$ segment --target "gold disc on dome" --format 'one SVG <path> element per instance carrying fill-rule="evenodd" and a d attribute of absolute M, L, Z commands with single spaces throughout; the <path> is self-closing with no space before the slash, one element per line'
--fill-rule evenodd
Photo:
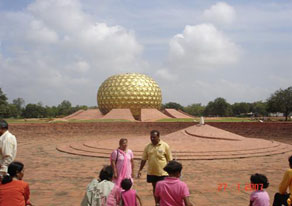
<path fill-rule="evenodd" d="M 147 75 L 135 73 L 128 73 L 126 74 L 114 75 L 105 80 L 101 85 L 98 90 L 97 97 L 98 107 L 103 114 L 109 113 L 108 112 L 113 109 L 130 109 L 133 115 L 136 119 L 140 118 L 142 108 L 151 108 L 160 109 L 162 101 L 161 89 L 155 81 Z"/>

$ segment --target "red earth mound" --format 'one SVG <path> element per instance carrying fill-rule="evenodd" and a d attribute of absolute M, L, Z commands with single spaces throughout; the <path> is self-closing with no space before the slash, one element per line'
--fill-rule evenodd
<path fill-rule="evenodd" d="M 102 117 L 102 119 L 122 119 L 131 121 L 135 121 L 135 120 L 130 110 L 131 109 L 112 109 L 112 110 Z"/>
<path fill-rule="evenodd" d="M 159 111 L 160 110 L 154 109 L 141 109 L 141 121 L 144 122 L 151 122 L 156 121 L 162 119 L 169 119 L 172 118 L 168 116 Z"/>
<path fill-rule="evenodd" d="M 165 109 L 165 114 L 166 114 L 171 117 L 174 118 L 195 118 L 193 117 L 192 116 L 181 111 L 179 111 L 175 109 Z"/>
<path fill-rule="evenodd" d="M 64 118 L 67 119 L 84 120 L 90 120 L 102 118 L 103 116 L 99 109 L 89 109 L 87 110 L 80 110 L 76 112 L 78 113 L 75 113 Z"/>

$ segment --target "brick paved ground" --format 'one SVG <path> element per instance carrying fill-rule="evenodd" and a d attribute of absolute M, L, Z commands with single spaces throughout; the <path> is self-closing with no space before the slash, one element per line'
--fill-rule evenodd
<path fill-rule="evenodd" d="M 107 129 L 112 132 L 106 132 L 105 126 L 98 128 L 91 124 L 73 124 L 62 126 L 62 124 L 52 124 L 52 126 L 48 125 L 11 125 L 11 131 L 17 135 L 19 147 L 17 159 L 25 163 L 25 175 L 24 179 L 29 182 L 31 189 L 31 198 L 33 203 L 38 206 L 60 205 L 64 206 L 79 205 L 85 190 L 86 186 L 97 174 L 102 166 L 109 163 L 107 159 L 79 156 L 62 153 L 56 150 L 56 145 L 70 142 L 98 140 L 124 136 L 131 138 L 149 138 L 145 131 L 150 130 L 153 126 L 146 125 L 144 129 L 139 128 L 144 132 L 134 131 L 119 130 L 110 123 Z M 287 159 L 292 152 L 280 155 L 242 159 L 224 160 L 192 161 L 188 160 L 182 161 L 184 167 L 182 179 L 188 184 L 191 194 L 191 200 L 197 205 L 207 206 L 214 205 L 235 206 L 248 205 L 249 201 L 249 191 L 245 191 L 244 187 L 249 181 L 250 175 L 256 172 L 266 174 L 270 181 L 270 186 L 267 190 L 271 198 L 276 191 L 283 174 L 288 165 Z M 142 197 L 145 206 L 154 205 L 150 185 L 145 183 L 146 168 L 141 179 L 135 181 L 135 188 Z M 218 184 L 227 184 L 225 191 L 218 191 Z M 135 170 L 137 171 L 140 162 L 135 161 Z M 168 130 L 161 126 L 161 129 Z M 239 183 L 240 189 L 237 188 Z"/>

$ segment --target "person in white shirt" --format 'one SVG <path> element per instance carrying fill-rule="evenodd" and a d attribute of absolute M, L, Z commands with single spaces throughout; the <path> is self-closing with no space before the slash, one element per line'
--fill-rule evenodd
<path fill-rule="evenodd" d="M 7 174 L 8 165 L 13 162 L 16 156 L 17 148 L 17 144 L 16 137 L 9 132 L 8 129 L 8 123 L 4 120 L 0 120 L 0 177 Z"/>

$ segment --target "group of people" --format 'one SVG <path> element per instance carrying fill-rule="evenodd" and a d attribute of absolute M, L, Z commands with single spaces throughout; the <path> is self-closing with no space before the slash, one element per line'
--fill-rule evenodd
<path fill-rule="evenodd" d="M 182 164 L 172 159 L 172 155 L 168 144 L 160 139 L 160 132 L 153 129 L 150 133 L 150 138 L 151 142 L 144 149 L 138 173 L 136 178 L 141 178 L 141 173 L 148 160 L 147 182 L 152 184 L 153 190 L 153 194 L 156 206 L 191 206 L 194 204 L 189 200 L 190 195 L 188 187 L 185 183 L 180 180 L 182 168 Z M 141 199 L 137 194 L 135 190 L 131 189 L 133 184 L 134 170 L 133 152 L 127 148 L 128 140 L 123 138 L 119 142 L 119 148 L 113 151 L 110 157 L 111 165 L 104 167 L 100 173 L 99 180 L 95 179 L 88 185 L 86 193 L 81 204 L 83 206 L 103 205 L 112 206 L 120 205 L 131 206 L 142 205 Z M 270 185 L 265 175 L 256 173 L 250 176 L 250 180 L 253 191 L 250 195 L 250 206 L 270 206 L 270 200 L 269 196 L 265 189 Z M 273 206 L 290 206 L 292 198 L 292 174 L 292 156 L 289 156 L 289 164 L 290 168 L 285 172 L 283 179 L 279 187 L 279 193 L 275 194 Z M 104 171 L 108 171 L 106 180 L 102 178 Z M 291 193 L 286 193 L 288 187 Z M 105 183 L 108 186 L 104 187 Z"/>
<path fill-rule="evenodd" d="M 110 160 L 110 165 L 103 167 L 100 172 L 98 179 L 94 179 L 88 186 L 84 197 L 81 203 L 82 206 L 131 206 L 142 205 L 142 200 L 133 188 L 134 179 L 134 156 L 132 151 L 127 148 L 128 144 L 128 140 L 123 138 L 119 142 L 119 147 L 111 153 Z M 147 182 L 152 184 L 154 200 L 156 206 L 191 206 L 194 204 L 189 200 L 190 195 L 188 187 L 185 183 L 180 180 L 182 168 L 182 164 L 172 159 L 172 155 L 168 144 L 160 139 L 160 132 L 153 129 L 150 133 L 150 138 L 151 142 L 144 149 L 137 177 L 140 178 L 144 167 L 148 160 L 147 178 Z M 22 180 L 24 175 L 24 167 L 23 163 L 15 161 L 17 146 L 17 142 L 15 136 L 8 131 L 8 123 L 4 120 L 0 120 L 0 206 L 22 206 L 33 205 L 30 201 L 30 196 L 29 185 Z M 265 190 L 269 185 L 268 178 L 264 175 L 257 173 L 251 176 L 250 180 L 254 190 L 250 196 L 250 206 L 269 206 L 270 199 L 268 194 Z M 288 159 L 290 168 L 286 170 L 279 188 L 279 192 L 275 194 L 274 199 L 273 206 L 291 206 L 292 194 L 292 156 Z M 288 188 L 290 193 L 286 193 Z"/>
<path fill-rule="evenodd" d="M 119 142 L 119 147 L 111 153 L 110 160 L 111 165 L 106 166 L 100 171 L 99 180 L 95 179 L 88 185 L 86 193 L 81 203 L 81 206 L 98 206 L 102 205 L 113 206 L 121 205 L 126 206 L 131 206 L 142 205 L 141 199 L 134 189 L 132 189 L 134 173 L 134 156 L 132 151 L 127 148 L 128 143 L 127 139 L 122 138 Z M 148 160 L 147 182 L 152 184 L 153 188 L 153 194 L 156 205 L 177 206 L 185 205 L 186 206 L 193 206 L 189 199 L 190 194 L 187 185 L 179 179 L 181 175 L 182 168 L 182 164 L 172 159 L 171 151 L 168 144 L 161 140 L 159 131 L 153 129 L 150 133 L 150 138 L 151 142 L 145 147 L 137 177 L 140 178 L 143 168 Z"/>
<path fill-rule="evenodd" d="M 24 175 L 24 167 L 23 163 L 15 161 L 14 160 L 16 156 L 17 148 L 17 144 L 16 137 L 8 131 L 8 123 L 4 120 L 0 120 L 0 206 L 22 206 L 33 205 L 30 201 L 30 192 L 28 183 L 27 183 L 22 180 Z"/>

